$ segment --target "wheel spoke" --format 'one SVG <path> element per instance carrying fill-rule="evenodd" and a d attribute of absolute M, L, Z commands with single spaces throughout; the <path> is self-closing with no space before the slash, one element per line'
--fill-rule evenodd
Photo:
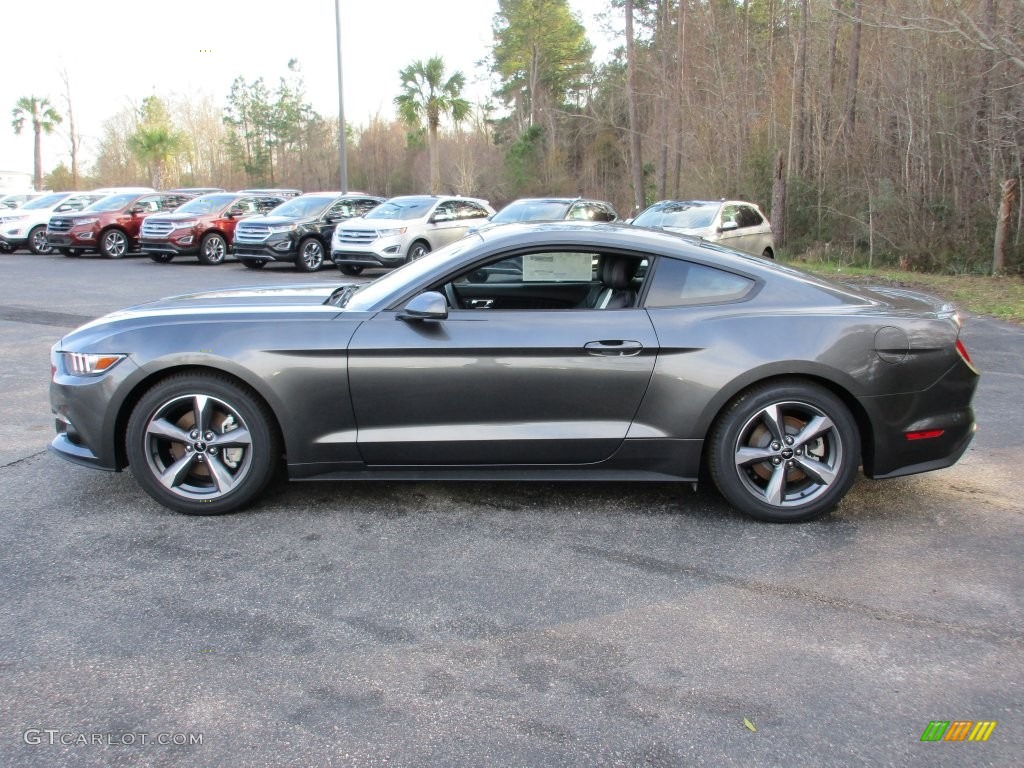
<path fill-rule="evenodd" d="M 207 443 L 211 446 L 223 447 L 238 446 L 251 446 L 252 442 L 251 436 L 248 430 L 244 428 L 238 428 L 222 434 L 217 435 Z"/>
<path fill-rule="evenodd" d="M 204 419 L 206 410 L 209 404 L 210 398 L 205 395 L 198 394 L 193 397 L 193 410 L 195 422 L 194 428 L 199 430 L 201 436 L 206 427 Z"/>
<path fill-rule="evenodd" d="M 172 464 L 165 470 L 159 474 L 159 480 L 166 488 L 171 489 L 181 484 L 187 475 L 194 458 L 194 454 L 187 453 Z"/>
<path fill-rule="evenodd" d="M 735 455 L 735 463 L 737 467 L 741 467 L 770 460 L 776 453 L 769 448 L 761 448 L 748 446 L 738 449 Z"/>
<path fill-rule="evenodd" d="M 787 471 L 786 464 L 782 463 L 774 468 L 773 472 L 765 491 L 765 496 L 767 501 L 774 506 L 781 506 L 784 499 L 785 484 Z"/>
<path fill-rule="evenodd" d="M 169 422 L 165 419 L 161 419 L 150 422 L 146 431 L 148 436 L 162 437 L 177 442 L 186 444 L 190 442 L 190 438 L 187 432 L 176 425 Z"/>
<path fill-rule="evenodd" d="M 835 479 L 836 474 L 832 469 L 822 462 L 811 460 L 801 457 L 796 457 L 794 460 L 799 468 L 809 477 L 821 486 L 830 486 Z"/>
<path fill-rule="evenodd" d="M 209 456 L 206 464 L 214 481 L 218 491 L 223 494 L 231 490 L 235 486 L 235 481 L 234 477 L 222 463 L 219 456 Z"/>
<path fill-rule="evenodd" d="M 785 432 L 782 421 L 782 417 L 777 404 L 772 404 L 761 411 L 760 416 L 761 420 L 771 433 L 773 440 L 781 442 L 785 436 Z"/>
<path fill-rule="evenodd" d="M 827 416 L 814 416 L 794 438 L 793 448 L 802 448 L 807 443 L 835 427 L 833 423 Z"/>

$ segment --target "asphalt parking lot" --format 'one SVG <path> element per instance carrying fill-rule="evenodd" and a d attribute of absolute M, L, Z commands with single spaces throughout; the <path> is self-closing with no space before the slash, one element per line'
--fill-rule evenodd
<path fill-rule="evenodd" d="M 50 345 L 64 332 L 102 313 L 158 296 L 233 285 L 348 281 L 333 269 L 307 277 L 283 268 L 202 267 L 191 260 L 161 266 L 141 257 L 117 261 L 20 254 L 0 256 L 0 348 L 5 356 L 0 425 L 0 718 L 0 766 L 263 765 L 994 765 L 1019 765 L 1024 735 L 1024 535 L 1020 469 L 1024 462 L 1024 328 L 970 317 L 962 338 L 984 374 L 975 402 L 979 431 L 972 448 L 953 469 L 883 482 L 860 480 L 833 516 L 807 525 L 776 526 L 754 522 L 729 509 L 711 487 L 624 484 L 278 483 L 249 512 L 218 518 L 184 518 L 154 504 L 127 474 L 111 475 L 70 465 L 45 451 L 53 430 L 47 399 Z M 921 742 L 930 721 L 997 721 L 987 742 Z"/>

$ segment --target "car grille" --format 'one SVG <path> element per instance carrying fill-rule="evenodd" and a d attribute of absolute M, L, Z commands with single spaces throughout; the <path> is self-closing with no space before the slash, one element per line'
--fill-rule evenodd
<path fill-rule="evenodd" d="M 51 217 L 48 224 L 48 230 L 51 231 L 61 233 L 70 231 L 74 223 L 74 219 L 68 218 Z"/>
<path fill-rule="evenodd" d="M 141 236 L 145 238 L 157 238 L 166 237 L 173 229 L 173 225 L 170 221 L 146 219 L 142 225 L 141 232 Z"/>
<path fill-rule="evenodd" d="M 268 226 L 260 224 L 240 224 L 236 228 L 234 235 L 234 241 L 241 244 L 250 243 L 262 243 L 270 236 L 270 230 Z"/>
<path fill-rule="evenodd" d="M 373 230 L 343 229 L 339 228 L 336 232 L 335 237 L 335 242 L 342 244 L 353 245 L 367 245 L 378 239 L 378 233 Z"/>

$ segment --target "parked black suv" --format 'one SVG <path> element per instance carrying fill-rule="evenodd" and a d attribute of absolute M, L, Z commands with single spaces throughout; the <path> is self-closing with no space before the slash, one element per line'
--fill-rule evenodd
<path fill-rule="evenodd" d="M 357 193 L 318 192 L 306 194 L 293 198 L 264 215 L 251 217 L 239 222 L 235 230 L 233 249 L 234 255 L 246 268 L 259 269 L 272 261 L 292 262 L 298 271 L 311 272 L 320 269 L 330 248 L 331 238 L 338 222 L 365 214 L 385 200 L 381 198 Z"/>

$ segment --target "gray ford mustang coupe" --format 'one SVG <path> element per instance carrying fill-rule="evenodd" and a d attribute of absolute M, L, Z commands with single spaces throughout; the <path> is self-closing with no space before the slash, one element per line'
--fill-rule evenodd
<path fill-rule="evenodd" d="M 186 514 L 219 514 L 241 509 L 259 496 L 283 458 L 290 479 L 495 479 L 696 481 L 705 468 L 729 504 L 762 521 L 804 521 L 833 509 L 850 487 L 860 466 L 868 477 L 885 478 L 949 467 L 964 453 L 975 431 L 971 401 L 979 376 L 959 338 L 960 322 L 950 307 L 908 291 L 843 287 L 712 244 L 643 228 L 561 222 L 497 227 L 475 234 L 370 283 L 227 290 L 175 297 L 116 312 L 73 331 L 52 348 L 51 404 L 57 420 L 52 450 L 74 462 L 115 472 L 129 466 L 140 484 L 157 502 Z"/>

